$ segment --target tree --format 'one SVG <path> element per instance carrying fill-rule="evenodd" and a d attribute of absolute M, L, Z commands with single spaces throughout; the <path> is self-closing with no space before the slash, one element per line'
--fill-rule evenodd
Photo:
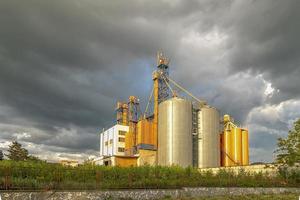
<path fill-rule="evenodd" d="M 28 150 L 27 150 L 24 148 L 22 148 L 22 145 L 16 141 L 13 141 L 11 145 L 9 146 L 8 153 L 7 157 L 11 160 L 20 161 L 27 160 L 29 158 L 28 154 Z"/>
<path fill-rule="evenodd" d="M 300 117 L 295 123 L 294 121 L 294 126 L 292 130 L 289 131 L 287 138 L 279 138 L 277 143 L 278 147 L 278 149 L 274 152 L 278 152 L 276 160 L 279 163 L 290 165 L 290 166 L 300 162 Z"/>
<path fill-rule="evenodd" d="M 2 150 L 0 150 L 0 161 L 4 159 L 4 155 Z"/>

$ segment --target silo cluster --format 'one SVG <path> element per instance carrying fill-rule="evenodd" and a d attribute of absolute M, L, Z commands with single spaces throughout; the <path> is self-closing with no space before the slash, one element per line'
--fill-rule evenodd
<path fill-rule="evenodd" d="M 217 109 L 209 106 L 198 108 L 193 107 L 192 102 L 181 98 L 176 97 L 165 101 L 159 104 L 158 125 L 158 165 L 170 166 L 171 165 L 177 165 L 185 167 L 189 166 L 193 166 L 202 168 L 207 167 L 220 167 L 220 132 L 219 113 Z M 196 129 L 193 132 L 193 121 L 195 122 Z M 196 119 L 193 119 L 193 111 L 196 112 Z"/>
<path fill-rule="evenodd" d="M 221 165 L 224 166 L 233 166 L 248 165 L 249 163 L 249 152 L 248 135 L 248 131 L 249 130 L 238 127 L 231 121 L 230 116 L 226 115 L 224 117 L 224 130 L 222 134 L 221 132 Z"/>
<path fill-rule="evenodd" d="M 215 108 L 207 105 L 203 106 L 195 106 L 191 101 L 176 97 L 166 100 L 159 104 L 158 115 L 158 133 L 157 164 L 165 166 L 177 165 L 185 167 L 190 166 L 201 168 L 205 168 L 225 166 L 234 166 L 249 165 L 249 157 L 248 130 L 238 127 L 231 121 L 229 116 L 225 114 L 223 123 L 221 123 L 219 111 Z"/>

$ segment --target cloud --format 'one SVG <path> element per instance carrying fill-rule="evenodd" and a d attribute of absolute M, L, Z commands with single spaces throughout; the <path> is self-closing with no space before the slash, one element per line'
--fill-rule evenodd
<path fill-rule="evenodd" d="M 250 140 L 250 146 L 254 152 L 263 150 L 267 152 L 267 153 L 263 158 L 264 161 L 271 162 L 273 158 L 273 153 L 276 149 L 277 139 L 281 137 L 286 137 L 289 129 L 292 129 L 294 122 L 299 118 L 300 100 L 288 100 L 282 102 L 278 104 L 265 104 L 265 105 L 253 108 L 249 113 L 247 119 L 246 118 L 248 128 L 252 131 L 249 136 Z M 252 154 L 252 160 L 257 160 L 256 156 Z"/>
<path fill-rule="evenodd" d="M 0 125 L 2 148 L 11 140 L 18 139 L 35 154 L 53 160 L 65 157 L 82 159 L 92 154 L 97 156 L 98 146 L 98 133 L 102 128 L 111 126 L 115 121 L 114 108 L 117 100 L 126 100 L 129 95 L 137 95 L 141 100 L 143 110 L 152 87 L 151 73 L 155 68 L 155 55 L 157 50 L 162 50 L 171 58 L 170 71 L 172 78 L 198 96 L 225 113 L 231 114 L 239 124 L 250 126 L 251 148 L 269 151 L 274 144 L 263 146 L 268 140 L 275 141 L 275 136 L 268 134 L 275 128 L 283 132 L 274 134 L 284 135 L 293 120 L 300 115 L 299 110 L 293 110 L 299 99 L 299 54 L 300 46 L 298 41 L 299 23 L 298 1 L 222 1 L 214 0 L 170 1 L 166 0 L 156 1 L 111 1 L 71 0 L 61 1 L 57 0 L 42 2 L 35 0 L 21 1 L 5 0 L 0 2 Z M 261 155 L 255 153 L 252 161 L 261 160 Z M 279 121 L 270 113 L 274 112 L 281 116 Z M 256 140 L 261 136 L 267 139 L 260 141 Z M 277 106 L 282 105 L 281 111 Z"/>
<path fill-rule="evenodd" d="M 299 98 L 299 87 L 295 87 L 300 83 L 298 78 L 300 74 L 299 65 L 299 56 L 297 56 L 300 46 L 298 36 L 300 33 L 299 19 L 300 15 L 298 9 L 300 2 L 291 0 L 285 1 L 275 1 L 237 1 L 232 5 L 230 13 L 225 23 L 227 31 L 232 35 L 228 40 L 229 49 L 228 54 L 233 71 L 237 71 L 250 70 L 254 73 L 259 73 L 263 74 L 265 78 L 272 82 L 272 84 L 281 91 L 279 101 L 288 98 Z M 287 82 L 287 76 L 289 81 Z"/>

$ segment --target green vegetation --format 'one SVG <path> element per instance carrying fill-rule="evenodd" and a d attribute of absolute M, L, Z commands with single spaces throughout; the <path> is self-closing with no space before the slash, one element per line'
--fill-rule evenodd
<path fill-rule="evenodd" d="M 178 200 L 294 200 L 298 200 L 299 196 L 298 194 L 274 194 L 272 195 L 252 195 L 234 196 L 219 196 L 211 197 L 193 198 L 187 198 L 175 199 Z M 166 198 L 162 200 L 171 200 L 171 198 Z"/>
<path fill-rule="evenodd" d="M 9 147 L 7 156 L 9 160 L 20 161 L 26 161 L 24 160 L 33 161 L 43 161 L 38 158 L 34 156 L 28 154 L 28 150 L 22 147 L 22 145 L 16 141 L 13 141 L 11 145 Z M 3 160 L 3 154 L 1 150 L 0 155 L 0 160 L 2 160 Z M 1 158 L 1 152 L 2 154 L 2 159 Z"/>
<path fill-rule="evenodd" d="M 4 158 L 4 155 L 2 150 L 0 150 L 0 160 L 1 162 Z"/>
<path fill-rule="evenodd" d="M 237 175 L 231 172 L 221 171 L 215 175 L 210 172 L 200 172 L 196 169 L 192 168 L 168 167 L 163 167 L 159 166 L 155 167 L 146 166 L 142 167 L 132 167 L 128 168 L 96 166 L 90 165 L 83 165 L 75 168 L 63 166 L 58 164 L 51 164 L 43 162 L 25 161 L 13 161 L 5 160 L 0 162 L 0 185 L 1 189 L 92 189 L 109 189 L 132 188 L 169 188 L 192 187 L 273 187 L 300 187 L 300 169 L 288 169 L 283 168 L 277 175 L 270 176 L 261 173 L 251 174 L 242 171 Z"/>
<path fill-rule="evenodd" d="M 287 138 L 279 138 L 278 141 L 278 149 L 275 151 L 278 153 L 277 156 L 277 162 L 280 163 L 286 164 L 291 166 L 295 164 L 296 163 L 300 163 L 300 119 L 298 119 L 294 124 L 294 125 L 293 129 L 289 131 Z"/>
<path fill-rule="evenodd" d="M 21 144 L 16 141 L 13 141 L 11 145 L 9 146 L 8 153 L 7 157 L 11 160 L 17 160 L 15 161 L 26 160 L 28 157 L 28 150 L 24 148 L 22 148 Z"/>

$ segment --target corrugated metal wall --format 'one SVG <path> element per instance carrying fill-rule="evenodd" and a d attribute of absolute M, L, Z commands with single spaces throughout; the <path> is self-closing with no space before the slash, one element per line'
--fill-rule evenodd
<path fill-rule="evenodd" d="M 160 104 L 159 103 L 158 125 L 158 164 L 166 166 L 175 165 L 179 165 L 183 167 L 192 166 L 192 105 L 190 101 L 179 98 L 176 97 L 165 101 Z"/>
<path fill-rule="evenodd" d="M 200 168 L 213 167 L 219 167 L 220 165 L 220 128 L 219 130 L 220 125 L 219 112 L 216 108 L 210 107 L 204 107 L 199 111 L 198 112 L 198 167 Z"/>

